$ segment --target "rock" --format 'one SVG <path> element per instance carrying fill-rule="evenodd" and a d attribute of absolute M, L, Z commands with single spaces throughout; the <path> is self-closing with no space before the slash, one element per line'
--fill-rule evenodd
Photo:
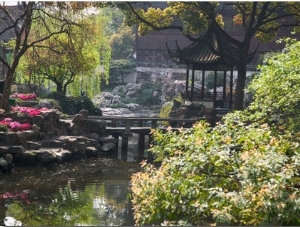
<path fill-rule="evenodd" d="M 8 164 L 6 160 L 2 157 L 0 159 L 0 169 L 4 170 L 8 170 Z"/>
<path fill-rule="evenodd" d="M 119 109 L 111 108 L 101 108 L 103 116 L 118 116 L 122 117 L 123 116 L 128 116 L 133 114 L 133 112 L 126 108 L 117 108 Z"/>
<path fill-rule="evenodd" d="M 53 121 L 57 120 L 57 116 L 56 116 L 57 114 L 55 110 L 44 110 L 46 111 L 41 111 L 41 114 L 40 114 L 44 119 L 44 121 L 55 122 Z"/>
<path fill-rule="evenodd" d="M 14 158 L 18 158 L 22 157 L 22 156 L 25 151 L 24 147 L 22 146 L 11 146 L 8 151 L 8 152 L 12 154 Z"/>
<path fill-rule="evenodd" d="M 50 140 L 45 140 L 41 141 L 41 147 L 47 147 L 56 148 L 60 148 L 62 145 L 62 141 L 55 139 L 48 139 Z"/>
<path fill-rule="evenodd" d="M 13 157 L 11 154 L 6 154 L 5 159 L 7 161 L 8 165 L 12 165 Z"/>
<path fill-rule="evenodd" d="M 35 150 L 28 150 L 23 153 L 20 163 L 21 161 L 21 164 L 26 165 L 32 165 L 36 164 L 37 160 L 37 158 L 36 153 L 39 151 Z"/>
<path fill-rule="evenodd" d="M 5 226 L 22 226 L 22 222 L 15 219 L 16 218 L 10 217 L 6 217 L 5 216 L 4 221 Z"/>
<path fill-rule="evenodd" d="M 40 108 L 45 108 L 50 109 L 54 108 L 54 106 L 53 102 L 48 101 L 50 100 L 43 99 L 41 100 L 40 100 L 37 107 Z"/>
<path fill-rule="evenodd" d="M 0 156 L 7 154 L 10 147 L 8 146 L 0 146 Z"/>
<path fill-rule="evenodd" d="M 111 152 L 111 151 L 115 152 L 117 150 L 116 147 L 117 149 L 116 143 L 105 143 L 101 146 L 101 150 L 107 153 L 107 152 Z"/>
<path fill-rule="evenodd" d="M 48 150 L 40 150 L 36 152 L 37 161 L 44 163 L 49 163 L 55 161 L 56 156 L 55 153 L 56 152 L 51 152 L 51 149 L 46 149 Z"/>
<path fill-rule="evenodd" d="M 111 104 L 116 105 L 116 104 L 120 104 L 121 102 L 121 97 L 117 95 L 115 96 L 114 97 L 111 102 Z"/>
<path fill-rule="evenodd" d="M 89 114 L 88 110 L 83 109 L 79 111 L 79 114 L 82 114 L 85 120 L 87 120 L 89 115 Z"/>
<path fill-rule="evenodd" d="M 98 140 L 99 139 L 95 139 L 89 138 L 87 142 L 87 147 L 96 147 L 96 148 L 101 146 Z"/>
<path fill-rule="evenodd" d="M 84 121 L 86 120 L 84 116 L 81 114 L 76 114 L 72 120 L 73 123 Z"/>
<path fill-rule="evenodd" d="M 40 127 L 38 125 L 34 124 L 32 125 L 32 129 L 36 134 L 40 132 Z"/>
<path fill-rule="evenodd" d="M 36 115 L 38 116 L 33 116 L 32 119 L 32 124 L 34 124 L 40 127 L 41 127 L 42 123 L 43 124 L 44 119 L 45 118 L 40 115 Z"/>
<path fill-rule="evenodd" d="M 60 149 L 56 151 L 56 159 L 55 159 L 57 163 L 61 163 L 65 161 L 70 159 L 72 157 L 72 153 L 68 150 L 64 149 Z"/>
<path fill-rule="evenodd" d="M 86 152 L 87 156 L 88 156 L 92 157 L 97 155 L 98 151 L 98 149 L 94 147 L 88 146 L 90 147 L 86 147 Z"/>
<path fill-rule="evenodd" d="M 48 133 L 53 132 L 54 128 L 54 126 L 52 122 L 53 121 L 44 121 L 40 129 L 42 133 L 43 132 L 47 132 Z"/>
<path fill-rule="evenodd" d="M 32 140 L 34 140 L 36 136 L 36 133 L 32 130 L 28 130 L 19 132 L 16 133 L 18 137 L 18 144 L 23 145 L 25 145 L 27 141 Z"/>
<path fill-rule="evenodd" d="M 135 103 L 128 103 L 130 104 L 126 104 L 126 106 L 129 110 L 134 111 L 136 111 L 140 109 L 140 105 Z"/>
<path fill-rule="evenodd" d="M 27 140 L 26 147 L 26 148 L 31 150 L 32 149 L 37 150 L 42 147 L 41 143 L 40 142 L 28 141 Z"/>
<path fill-rule="evenodd" d="M 0 140 L 3 144 L 8 145 L 14 145 L 18 144 L 18 137 L 17 133 L 9 131 L 7 132 L 0 132 Z"/>
<path fill-rule="evenodd" d="M 91 133 L 96 133 L 101 134 L 105 133 L 106 125 L 106 121 L 102 120 L 103 121 L 87 120 L 86 123 L 85 127 L 90 130 Z M 82 128 L 84 128 L 83 124 L 82 126 L 81 124 Z"/>

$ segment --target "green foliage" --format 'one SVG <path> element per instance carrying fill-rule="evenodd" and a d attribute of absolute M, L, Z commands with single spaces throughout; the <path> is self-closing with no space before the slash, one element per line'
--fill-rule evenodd
<path fill-rule="evenodd" d="M 160 103 L 159 95 L 158 94 L 160 91 L 160 85 L 158 84 L 147 83 L 143 83 L 140 91 L 140 95 L 139 98 L 138 103 L 142 105 L 147 105 L 147 106 L 151 105 L 155 105 Z"/>
<path fill-rule="evenodd" d="M 124 84 L 124 81 L 125 77 L 131 74 L 135 71 L 135 68 L 136 66 L 134 61 L 129 59 L 120 59 L 116 60 L 112 60 L 111 63 L 110 68 L 110 72 L 109 85 L 115 85 Z"/>
<path fill-rule="evenodd" d="M 284 53 L 273 54 L 264 60 L 264 64 L 260 68 L 260 72 L 252 82 L 248 89 L 254 94 L 254 100 L 246 110 L 233 112 L 226 115 L 221 122 L 213 128 L 209 127 L 205 122 L 199 122 L 191 129 L 176 131 L 169 129 L 164 133 L 158 130 L 153 132 L 154 144 L 150 150 L 161 164 L 158 168 L 150 164 L 143 163 L 143 171 L 132 176 L 132 200 L 135 212 L 134 216 L 137 224 L 159 224 L 165 222 L 178 223 L 182 221 L 194 225 L 249 225 L 300 225 L 300 203 L 299 178 L 300 164 L 299 139 L 300 130 L 299 119 L 300 73 L 298 63 L 300 48 L 300 43 L 287 39 L 287 44 Z"/>
<path fill-rule="evenodd" d="M 207 89 L 213 89 L 214 87 L 214 73 L 213 73 L 206 75 L 205 78 L 206 85 Z M 223 80 L 224 74 L 222 73 L 218 73 L 217 76 L 217 87 L 222 87 L 223 85 Z"/>
<path fill-rule="evenodd" d="M 173 99 L 172 102 L 168 102 L 164 104 L 164 105 L 160 110 L 159 117 L 167 117 L 165 118 L 169 117 L 173 106 Z M 184 101 L 180 93 L 179 95 L 174 98 L 174 100 L 179 101 L 177 102 L 183 103 Z"/>
<path fill-rule="evenodd" d="M 6 125 L 1 125 L 0 123 L 0 130 L 1 132 L 5 132 L 9 130 L 8 129 Z"/>
<path fill-rule="evenodd" d="M 288 130 L 294 133 L 300 131 L 300 124 L 298 117 L 300 110 L 299 95 L 300 97 L 300 68 L 298 63 L 300 56 L 300 43 L 290 39 L 286 39 L 287 44 L 284 52 L 274 53 L 264 60 L 264 64 L 259 67 L 260 72 L 249 86 L 248 91 L 254 94 L 253 99 L 254 99 L 249 108 L 249 120 L 258 122 L 263 122 L 274 125 L 277 129 Z"/>
<path fill-rule="evenodd" d="M 72 115 L 76 114 L 81 110 L 83 109 L 88 110 L 90 115 L 96 115 L 101 116 L 102 114 L 101 110 L 95 107 L 91 100 L 87 97 L 78 97 L 72 98 L 74 97 L 68 97 L 63 94 L 59 92 L 53 92 L 48 95 L 49 100 L 50 99 L 54 99 L 59 103 L 60 109 L 63 113 L 70 115 Z"/>
<path fill-rule="evenodd" d="M 174 102 L 168 102 L 164 104 L 160 110 L 159 117 L 169 117 L 169 115 L 172 109 L 173 103 Z"/>
<path fill-rule="evenodd" d="M 28 82 L 46 85 L 48 81 L 52 81 L 57 87 L 57 91 L 70 94 L 74 96 L 80 96 L 81 92 L 85 92 L 89 97 L 92 97 L 100 92 L 100 80 L 108 78 L 110 55 L 110 48 L 108 40 L 104 30 L 104 26 L 99 26 L 99 23 L 103 25 L 107 23 L 106 18 L 97 13 L 92 15 L 86 16 L 81 15 L 80 19 L 72 18 L 77 24 L 69 27 L 68 33 L 53 36 L 41 43 L 39 48 L 34 47 L 28 50 L 21 60 L 18 72 L 24 78 L 19 78 L 20 81 L 25 80 Z M 37 39 L 41 33 L 48 33 L 53 31 L 57 25 L 53 25 L 46 28 L 41 29 L 39 22 L 32 24 L 32 35 L 30 39 Z M 70 13 L 67 17 L 72 17 Z"/>
<path fill-rule="evenodd" d="M 132 28 L 127 26 L 124 23 L 120 25 L 120 30 L 119 28 L 118 33 L 113 34 L 110 39 L 110 44 L 112 48 L 112 59 L 126 59 L 133 51 L 134 45 L 134 41 L 135 35 Z"/>
<path fill-rule="evenodd" d="M 277 224 L 300 225 L 299 190 L 294 186 L 298 176 L 300 158 L 300 154 L 297 150 L 297 145 L 292 143 L 287 140 L 273 135 L 267 126 L 236 124 L 220 125 L 212 129 L 201 121 L 192 129 L 179 132 L 170 131 L 166 133 L 155 131 L 155 146 L 150 150 L 155 154 L 164 156 L 161 166 L 157 169 L 152 165 L 148 164 L 144 167 L 144 172 L 137 173 L 132 178 L 133 203 L 135 211 L 134 216 L 137 224 L 159 224 L 165 221 L 178 221 L 183 220 L 194 225 L 200 225 L 204 222 L 215 223 L 219 225 L 248 225 Z M 290 157 L 285 155 L 293 151 L 294 155 Z"/>

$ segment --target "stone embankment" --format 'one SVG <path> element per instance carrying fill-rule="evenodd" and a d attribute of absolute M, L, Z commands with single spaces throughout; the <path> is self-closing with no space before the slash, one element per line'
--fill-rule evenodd
<path fill-rule="evenodd" d="M 13 166 L 42 164 L 51 165 L 59 164 L 72 159 L 103 155 L 117 155 L 117 140 L 111 136 L 105 134 L 106 122 L 97 120 L 88 119 L 88 111 L 84 110 L 80 111 L 73 119 L 62 119 L 60 113 L 57 109 L 51 109 L 44 112 L 37 116 L 20 116 L 15 113 L 11 114 L 2 114 L 0 117 L 3 119 L 8 117 L 15 121 L 22 123 L 30 123 L 32 126 L 32 130 L 14 132 L 12 131 L 0 132 L 0 172 L 10 171 Z"/>

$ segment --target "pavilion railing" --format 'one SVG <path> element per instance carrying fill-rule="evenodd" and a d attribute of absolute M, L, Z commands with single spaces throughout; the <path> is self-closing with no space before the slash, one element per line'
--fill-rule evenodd
<path fill-rule="evenodd" d="M 208 92 L 210 91 L 204 92 L 194 92 L 192 95 L 191 91 L 185 92 L 187 91 L 185 91 L 181 93 L 181 95 L 184 100 L 197 101 L 215 101 L 215 107 L 218 107 L 219 103 L 223 102 L 227 102 L 228 103 L 233 102 L 234 96 L 230 97 L 230 93 L 216 92 L 216 96 L 214 99 L 214 92 Z M 222 103 L 221 105 L 223 105 Z M 226 106 L 228 106 L 227 104 Z"/>
<path fill-rule="evenodd" d="M 208 100 L 209 102 L 210 100 L 213 101 L 214 99 L 214 92 L 194 92 L 192 96 L 192 94 L 189 90 L 188 92 L 185 91 L 181 93 L 183 99 L 187 99 L 185 100 L 191 99 L 191 97 L 193 97 L 193 100 L 196 101 Z M 222 92 L 216 92 L 216 100 L 230 100 L 230 93 L 225 93 L 225 94 Z"/>

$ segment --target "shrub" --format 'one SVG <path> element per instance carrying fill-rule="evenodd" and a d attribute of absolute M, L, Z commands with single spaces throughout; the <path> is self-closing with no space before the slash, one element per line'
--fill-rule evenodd
<path fill-rule="evenodd" d="M 165 104 L 160 110 L 159 116 L 162 117 L 169 117 L 173 106 L 173 101 L 172 99 L 172 102 L 169 102 L 165 103 Z M 181 103 L 185 102 L 184 101 L 181 95 L 179 95 L 181 94 L 177 95 L 174 99 L 175 100 Z"/>
<path fill-rule="evenodd" d="M 157 169 L 151 164 L 144 164 L 144 172 L 136 173 L 132 178 L 132 184 L 134 215 L 137 225 L 153 224 L 157 225 L 165 221 L 172 221 L 176 223 L 182 221 L 194 225 L 202 225 L 206 223 L 221 225 L 258 225 L 271 224 L 300 225 L 300 219 L 300 195 L 299 190 L 295 187 L 298 177 L 300 154 L 297 150 L 297 144 L 294 144 L 283 138 L 274 136 L 267 125 L 251 125 L 237 124 L 219 125 L 213 129 L 201 122 L 191 129 L 178 132 L 172 132 L 162 133 L 158 131 L 154 132 L 155 141 L 156 145 L 150 151 L 162 159 L 162 165 Z M 288 157 L 289 152 L 295 154 Z"/>
<path fill-rule="evenodd" d="M 92 101 L 87 97 L 78 97 L 74 98 L 72 97 L 68 97 L 61 93 L 57 92 L 53 92 L 49 94 L 47 98 L 53 99 L 57 101 L 58 102 L 62 112 L 66 114 L 71 115 L 77 114 L 80 110 L 84 109 L 88 110 L 90 115 L 96 115 L 101 116 L 102 114 L 101 110 L 95 107 Z"/>
<path fill-rule="evenodd" d="M 6 125 L 0 124 L 0 130 L 1 132 L 5 132 L 9 130 L 8 129 Z"/>
<path fill-rule="evenodd" d="M 145 83 L 144 85 L 143 83 L 141 90 L 140 89 L 140 94 L 138 102 L 138 104 L 149 106 L 150 105 L 155 105 L 160 103 L 161 102 L 160 97 L 160 90 L 158 85 L 153 84 L 149 83 Z"/>

